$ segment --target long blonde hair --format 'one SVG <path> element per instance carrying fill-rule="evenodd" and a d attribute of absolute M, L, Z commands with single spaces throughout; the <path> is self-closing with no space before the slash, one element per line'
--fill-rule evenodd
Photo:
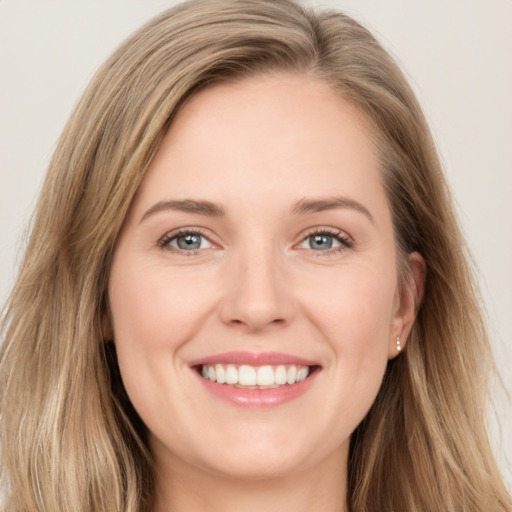
<path fill-rule="evenodd" d="M 186 3 L 157 17 L 125 42 L 96 74 L 68 122 L 51 161 L 33 221 L 33 227 L 15 287 L 5 309 L 0 367 L 1 421 L 1 468 L 6 512 L 113 511 L 140 512 L 150 510 L 153 485 L 151 456 L 146 446 L 145 429 L 123 391 L 112 343 L 105 343 L 102 326 L 108 308 L 107 285 L 111 255 L 134 194 L 179 106 L 191 95 L 210 84 L 275 69 L 307 74 L 324 80 L 367 115 L 375 130 L 382 174 L 394 220 L 397 246 L 406 277 L 406 254 L 419 250 L 428 268 L 425 296 L 405 352 L 389 363 L 383 384 L 373 407 L 351 437 L 347 504 L 351 512 L 396 511 L 510 512 L 512 505 L 491 453 L 484 422 L 487 381 L 493 363 L 466 252 L 430 132 L 412 92 L 395 63 L 365 28 L 339 12 L 306 10 L 290 0 L 205 0 Z"/>

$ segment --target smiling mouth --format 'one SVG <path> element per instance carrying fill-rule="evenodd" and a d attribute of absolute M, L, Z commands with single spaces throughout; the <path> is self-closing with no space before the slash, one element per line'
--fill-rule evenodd
<path fill-rule="evenodd" d="M 232 364 L 206 364 L 195 366 L 198 373 L 205 379 L 218 384 L 231 386 L 242 389 L 273 389 L 285 386 L 291 386 L 305 380 L 320 367 L 316 366 L 309 366 L 288 364 L 253 366 L 245 364 L 240 365 Z"/>

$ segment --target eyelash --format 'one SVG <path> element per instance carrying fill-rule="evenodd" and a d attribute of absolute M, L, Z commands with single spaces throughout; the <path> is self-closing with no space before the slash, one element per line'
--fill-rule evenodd
<path fill-rule="evenodd" d="M 322 228 L 315 228 L 308 232 L 301 240 L 299 244 L 301 244 L 309 238 L 318 235 L 326 235 L 335 239 L 340 245 L 334 248 L 324 250 L 316 251 L 312 249 L 306 249 L 318 257 L 324 257 L 335 256 L 348 249 L 352 249 L 354 246 L 354 242 L 345 232 L 331 228 L 320 227 Z"/>
<path fill-rule="evenodd" d="M 196 255 L 202 249 L 188 250 L 184 250 L 170 246 L 170 242 L 182 236 L 189 235 L 193 235 L 201 237 L 207 240 L 213 244 L 208 236 L 201 229 L 195 228 L 184 228 L 177 231 L 165 234 L 158 242 L 158 246 L 162 249 L 171 252 L 186 256 L 192 256 Z"/>
<path fill-rule="evenodd" d="M 303 243 L 309 238 L 318 235 L 326 235 L 335 239 L 340 245 L 334 248 L 323 250 L 306 249 L 318 257 L 333 256 L 348 249 L 354 248 L 354 243 L 352 239 L 342 231 L 329 228 L 315 228 L 306 234 L 295 247 Z M 213 244 L 208 236 L 201 229 L 195 228 L 184 228 L 177 231 L 166 234 L 158 241 L 158 247 L 165 250 L 187 256 L 195 256 L 202 249 L 189 250 L 185 250 L 173 247 L 169 244 L 174 240 L 181 236 L 190 235 L 198 236 L 208 240 L 209 243 Z"/>

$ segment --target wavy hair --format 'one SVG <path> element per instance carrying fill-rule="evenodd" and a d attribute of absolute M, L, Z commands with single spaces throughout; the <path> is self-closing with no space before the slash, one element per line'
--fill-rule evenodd
<path fill-rule="evenodd" d="M 510 512 L 512 505 L 494 460 L 484 424 L 488 377 L 493 365 L 473 277 L 440 164 L 425 118 L 401 71 L 373 36 L 353 19 L 339 12 L 307 9 L 290 0 L 201 0 L 184 3 L 152 20 L 130 38 L 100 68 L 77 105 L 57 145 L 38 202 L 19 275 L 4 312 L 0 366 L 0 403 L 1 466 L 5 512 L 149 511 L 153 492 L 153 469 L 145 429 L 126 397 L 119 375 L 113 345 L 103 340 L 102 322 L 108 310 L 107 283 L 112 252 L 125 217 L 141 181 L 180 105 L 197 91 L 212 84 L 271 71 L 305 73 L 322 80 L 359 109 L 373 125 L 383 179 L 394 222 L 397 249 L 402 265 L 402 274 L 407 278 L 407 254 L 418 250 L 426 260 L 427 272 L 425 296 L 405 350 L 390 362 L 374 405 L 351 437 L 347 504 L 351 512 L 390 511 Z"/>

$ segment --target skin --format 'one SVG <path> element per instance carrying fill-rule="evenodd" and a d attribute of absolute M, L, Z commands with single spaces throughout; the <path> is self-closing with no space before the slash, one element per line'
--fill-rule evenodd
<path fill-rule="evenodd" d="M 392 220 L 368 126 L 363 116 L 322 82 L 309 76 L 271 73 L 209 88 L 192 97 L 179 111 L 137 193 L 114 254 L 109 285 L 111 323 L 123 381 L 131 401 L 148 428 L 150 445 L 156 463 L 157 487 L 154 510 L 197 511 L 344 510 L 347 456 L 350 436 L 375 400 L 389 358 L 396 357 L 396 336 L 405 345 L 422 288 L 424 265 L 418 253 L 409 257 L 413 277 L 405 287 L 399 287 Z M 288 402 L 271 408 L 242 408 L 210 394 L 189 362 L 211 355 L 238 350 L 253 352 L 282 352 L 315 361 L 321 366 L 307 392 Z M 190 200 L 212 202 L 223 209 L 223 215 L 181 211 L 161 205 L 164 201 Z M 351 200 L 348 205 L 297 213 L 297 203 L 335 197 Z M 200 230 L 202 246 L 193 252 L 178 248 L 176 230 Z M 312 232 L 322 232 L 334 247 L 326 251 L 313 244 Z"/>

